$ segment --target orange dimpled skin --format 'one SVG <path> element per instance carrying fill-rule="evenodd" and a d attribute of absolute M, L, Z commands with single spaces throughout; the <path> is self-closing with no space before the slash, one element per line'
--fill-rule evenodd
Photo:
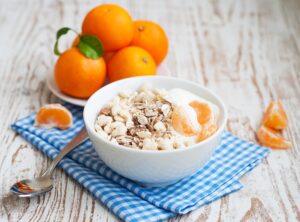
<path fill-rule="evenodd" d="M 138 46 L 145 49 L 146 50 L 151 54 L 155 61 L 158 66 L 163 60 L 166 56 L 168 51 L 168 40 L 166 35 L 162 27 L 155 23 L 150 21 L 136 21 L 134 22 L 135 30 L 133 40 L 132 39 L 131 45 L 136 46 Z"/>
<path fill-rule="evenodd" d="M 102 43 L 105 51 L 111 51 L 116 50 L 129 45 L 133 38 L 134 32 L 134 25 L 130 16 L 124 9 L 117 5 L 109 4 L 103 4 L 91 10 L 86 16 L 83 22 L 82 29 L 83 34 L 90 34 L 96 36 Z"/>
<path fill-rule="evenodd" d="M 35 121 L 35 125 L 39 127 L 44 127 L 49 128 L 56 127 L 60 129 L 66 129 L 72 126 L 72 121 L 73 123 L 71 112 L 63 106 L 59 104 L 48 104 L 42 107 L 41 107 L 36 116 Z"/>
<path fill-rule="evenodd" d="M 122 49 L 115 53 L 111 59 L 108 64 L 108 77 L 111 82 L 122 79 L 137 76 L 141 76 L 156 75 L 156 66 L 154 61 L 151 55 L 147 51 L 143 49 L 138 47 L 130 46 L 131 47 L 126 47 Z"/>
<path fill-rule="evenodd" d="M 278 132 L 272 129 L 265 126 L 261 126 L 258 131 L 256 136 L 257 136 L 258 141 L 263 145 L 271 148 L 278 149 L 286 149 L 290 147 L 291 145 L 291 143 L 287 140 L 282 137 Z"/>
<path fill-rule="evenodd" d="M 288 123 L 288 119 L 282 104 L 281 101 L 272 101 L 269 105 L 265 113 L 263 120 L 263 125 L 264 125 L 270 128 L 278 130 L 281 130 L 286 128 Z"/>
<path fill-rule="evenodd" d="M 197 131 L 193 126 L 186 112 L 183 107 L 179 106 L 175 107 L 172 113 L 171 119 L 173 128 L 179 133 L 186 136 L 193 136 L 197 134 Z"/>
<path fill-rule="evenodd" d="M 213 114 L 211 109 L 208 104 L 196 101 L 193 101 L 188 104 L 196 111 L 197 115 L 198 122 L 202 125 L 203 125 L 213 120 Z"/>
<path fill-rule="evenodd" d="M 55 66 L 55 80 L 58 87 L 62 92 L 68 95 L 79 98 L 87 98 L 100 88 L 104 83 L 106 75 L 106 66 L 103 58 L 93 59 L 88 58 L 81 54 L 78 49 L 73 47 L 73 48 L 66 50 L 59 58 Z"/>

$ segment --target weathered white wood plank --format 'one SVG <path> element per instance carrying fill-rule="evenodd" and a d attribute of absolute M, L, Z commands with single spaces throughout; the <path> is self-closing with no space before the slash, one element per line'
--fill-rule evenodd
<path fill-rule="evenodd" d="M 158 22 L 166 29 L 170 42 L 170 51 L 164 65 L 169 71 L 164 74 L 192 80 L 209 87 L 222 96 L 229 110 L 229 121 L 226 128 L 238 136 L 255 142 L 255 132 L 259 124 L 264 109 L 271 99 L 281 99 L 284 103 L 290 120 L 290 124 L 284 135 L 292 141 L 293 147 L 286 151 L 275 151 L 260 165 L 240 180 L 245 186 L 243 190 L 232 194 L 186 215 L 169 221 L 300 221 L 300 149 L 299 145 L 300 135 L 299 118 L 300 96 L 300 2 L 296 0 L 284 0 L 208 1 L 125 1 L 111 1 L 120 4 L 129 10 L 135 19 L 148 19 Z M 38 175 L 49 165 L 49 160 L 9 129 L 10 124 L 17 119 L 37 110 L 41 105 L 58 100 L 49 91 L 45 84 L 45 76 L 52 71 L 56 58 L 51 51 L 56 30 L 62 26 L 71 26 L 79 30 L 85 13 L 100 2 L 94 1 L 41 1 L 1 0 L 0 5 L 0 95 L 0 139 L 1 143 L 0 154 L 0 221 L 120 221 L 100 203 L 61 170 L 55 171 L 55 177 L 58 182 L 55 188 L 50 194 L 32 199 L 18 199 L 8 194 L 9 186 L 18 179 Z M 63 41 L 63 47 L 68 47 L 71 37 Z"/>

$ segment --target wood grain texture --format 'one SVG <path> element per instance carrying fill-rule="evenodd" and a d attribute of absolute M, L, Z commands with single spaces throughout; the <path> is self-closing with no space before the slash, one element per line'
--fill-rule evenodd
<path fill-rule="evenodd" d="M 245 187 L 241 190 L 190 213 L 170 220 L 177 221 L 300 221 L 300 110 L 300 0 L 255 0 L 235 1 L 231 0 L 193 1 L 144 1 L 112 1 L 120 4 L 129 10 L 135 19 L 148 19 L 158 22 L 166 29 L 170 42 L 170 50 L 164 65 L 169 70 L 164 74 L 192 80 L 207 86 L 220 95 L 224 99 L 229 111 L 229 120 L 227 129 L 236 135 L 255 142 L 255 132 L 260 122 L 263 111 L 271 99 L 281 99 L 288 113 L 290 124 L 284 135 L 293 142 L 293 147 L 286 151 L 273 151 L 267 159 L 241 180 Z M 20 179 L 39 175 L 49 163 L 48 159 L 10 129 L 10 124 L 17 119 L 37 110 L 40 106 L 57 100 L 49 91 L 45 84 L 46 75 L 52 72 L 56 57 L 51 53 L 56 30 L 63 26 L 70 26 L 80 30 L 81 22 L 85 14 L 91 8 L 102 1 L 43 0 L 45 1 L 0 0 L 0 95 L 0 139 L 1 143 L 0 154 L 0 221 L 120 221 L 102 205 L 102 204 L 59 169 L 54 172 L 57 183 L 54 190 L 46 195 L 31 199 L 18 199 L 9 195 L 8 191 L 11 184 Z M 69 45 L 66 39 L 64 47 Z"/>

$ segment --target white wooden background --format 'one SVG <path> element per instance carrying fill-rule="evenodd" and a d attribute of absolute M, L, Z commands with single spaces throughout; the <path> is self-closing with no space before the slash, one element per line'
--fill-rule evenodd
<path fill-rule="evenodd" d="M 170 51 L 164 64 L 169 70 L 168 74 L 191 80 L 207 86 L 222 96 L 229 110 L 228 130 L 237 135 L 248 140 L 255 141 L 255 131 L 259 124 L 264 109 L 270 100 L 279 98 L 284 102 L 289 118 L 290 124 L 284 135 L 293 142 L 293 147 L 285 151 L 273 151 L 267 159 L 250 173 L 241 179 L 245 187 L 240 191 L 214 202 L 191 213 L 171 220 L 178 221 L 300 221 L 300 149 L 299 145 L 300 135 L 300 99 L 300 0 L 291 0 L 195 1 L 151 1 L 147 0 L 131 1 L 117 1 L 130 11 L 134 19 L 148 19 L 160 23 L 166 30 L 170 43 Z M 8 194 L 9 186 L 19 179 L 37 176 L 50 164 L 48 159 L 10 129 L 10 124 L 17 119 L 37 110 L 41 105 L 56 101 L 55 97 L 50 93 L 45 84 L 46 75 L 52 71 L 56 58 L 52 52 L 52 48 L 56 30 L 63 26 L 71 26 L 79 30 L 85 13 L 102 1 L 43 0 L 0 0 L 0 144 L 0 221 L 120 221 L 110 213 L 102 204 L 59 169 L 53 173 L 57 183 L 51 193 L 32 199 L 18 199 Z"/>

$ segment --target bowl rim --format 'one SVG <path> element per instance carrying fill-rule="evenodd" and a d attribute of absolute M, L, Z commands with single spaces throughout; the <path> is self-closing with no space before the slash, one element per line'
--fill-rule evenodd
<path fill-rule="evenodd" d="M 93 135 L 98 139 L 109 146 L 113 147 L 118 150 L 131 152 L 134 153 L 138 153 L 142 154 L 147 153 L 157 155 L 161 155 L 173 153 L 178 153 L 196 149 L 201 146 L 206 144 L 213 140 L 223 132 L 227 123 L 228 115 L 227 109 L 222 99 L 210 89 L 197 83 L 187 80 L 175 77 L 165 76 L 140 76 L 136 77 L 132 77 L 124 79 L 119 80 L 106 85 L 101 88 L 91 95 L 87 101 L 86 105 L 84 106 L 83 115 L 85 126 L 89 134 L 91 133 Z M 220 125 L 217 131 L 213 135 L 206 139 L 200 142 L 187 147 L 181 149 L 165 150 L 145 150 L 135 149 L 120 145 L 112 143 L 103 138 L 98 134 L 96 133 L 95 129 L 91 127 L 87 122 L 87 108 L 90 104 L 94 97 L 95 97 L 102 92 L 104 88 L 111 87 L 112 85 L 116 85 L 121 82 L 128 81 L 133 81 L 136 79 L 144 79 L 146 80 L 150 78 L 152 79 L 157 78 L 173 81 L 180 81 L 196 86 L 194 87 L 199 87 L 203 89 L 215 97 L 218 101 L 221 107 L 221 111 L 223 111 L 223 117 Z"/>

